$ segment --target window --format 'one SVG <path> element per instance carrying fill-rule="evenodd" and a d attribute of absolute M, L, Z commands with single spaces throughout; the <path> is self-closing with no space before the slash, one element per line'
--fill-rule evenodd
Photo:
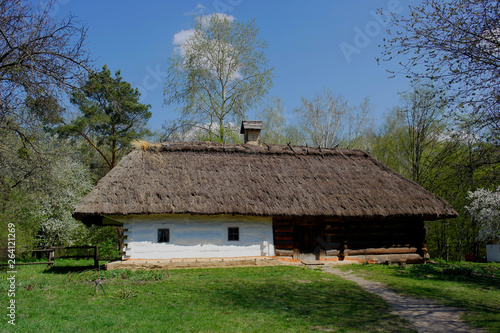
<path fill-rule="evenodd" d="M 168 243 L 170 240 L 169 229 L 158 229 L 158 243 Z"/>
<path fill-rule="evenodd" d="M 239 241 L 239 227 L 228 227 L 228 241 Z"/>

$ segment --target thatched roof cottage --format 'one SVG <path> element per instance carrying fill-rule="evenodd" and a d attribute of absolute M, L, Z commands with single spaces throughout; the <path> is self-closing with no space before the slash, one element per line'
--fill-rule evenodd
<path fill-rule="evenodd" d="M 231 145 L 203 142 L 183 143 L 143 144 L 132 151 L 98 183 L 94 190 L 77 205 L 73 216 L 87 224 L 108 225 L 123 225 L 126 236 L 123 259 L 219 258 L 256 256 L 295 259 L 340 260 L 344 259 L 406 261 L 422 261 L 426 254 L 424 221 L 454 217 L 458 215 L 448 203 L 392 170 L 361 150 L 333 149 L 249 144 Z M 248 136 L 260 140 L 258 132 Z"/>

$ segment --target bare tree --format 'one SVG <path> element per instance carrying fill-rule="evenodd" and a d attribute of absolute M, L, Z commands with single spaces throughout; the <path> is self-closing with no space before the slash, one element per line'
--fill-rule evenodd
<path fill-rule="evenodd" d="M 344 124 L 343 120 L 348 111 L 348 107 L 347 103 L 341 96 L 337 96 L 330 90 L 324 88 L 321 93 L 316 95 L 310 100 L 302 97 L 302 105 L 296 111 L 300 120 L 300 126 L 306 138 L 306 142 L 314 146 L 318 146 L 330 148 L 338 144 L 343 130 Z"/>
<path fill-rule="evenodd" d="M 30 117 L 23 113 L 23 104 L 26 98 L 50 97 L 57 98 L 74 86 L 80 79 L 85 77 L 87 67 L 90 61 L 87 52 L 84 47 L 86 28 L 78 24 L 73 16 L 69 16 L 62 20 L 57 20 L 51 16 L 51 10 L 55 4 L 54 0 L 39 3 L 28 1 L 0 0 L 0 127 L 18 132 L 22 136 L 22 127 L 31 126 Z"/>
<path fill-rule="evenodd" d="M 433 164 L 437 162 L 437 156 L 430 157 L 429 154 L 436 154 L 436 147 L 446 141 L 438 136 L 443 134 L 445 127 L 443 120 L 443 115 L 447 102 L 444 93 L 426 85 L 417 85 L 413 91 L 402 95 L 402 99 L 403 105 L 396 110 L 403 115 L 406 122 L 407 138 L 406 152 L 408 156 L 408 173 L 411 179 L 421 184 L 424 182 L 424 178 L 428 178 L 432 175 L 427 172 Z M 442 146 L 439 151 L 443 150 Z"/>
<path fill-rule="evenodd" d="M 455 0 L 451 1 L 425 0 L 410 8 L 410 15 L 406 16 L 392 14 L 390 33 L 394 36 L 386 41 L 382 60 L 398 60 L 402 68 L 400 72 L 392 72 L 396 74 L 401 73 L 413 79 L 428 79 L 437 82 L 445 88 L 459 110 L 475 115 L 479 123 L 484 127 L 488 127 L 496 140 L 500 140 L 500 78 L 499 74 L 500 64 L 500 5 L 499 1 L 469 0 Z"/>
<path fill-rule="evenodd" d="M 366 148 L 366 144 L 364 139 L 366 138 L 366 134 L 370 127 L 371 123 L 370 113 L 371 111 L 371 106 L 370 101 L 367 96 L 358 107 L 350 110 L 347 115 L 347 128 L 345 132 L 343 141 L 345 146 L 348 148 Z"/>

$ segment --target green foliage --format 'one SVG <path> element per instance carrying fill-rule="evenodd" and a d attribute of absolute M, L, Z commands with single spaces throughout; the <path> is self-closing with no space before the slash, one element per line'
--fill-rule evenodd
<path fill-rule="evenodd" d="M 225 143 L 232 144 L 237 144 L 243 142 L 239 131 L 239 127 L 232 123 L 228 123 L 223 126 L 221 130 L 217 124 L 206 124 L 197 128 L 200 130 L 194 132 L 196 141 L 204 141 Z"/>
<path fill-rule="evenodd" d="M 258 37 L 259 30 L 256 26 L 254 21 L 243 23 L 236 21 L 233 17 L 223 14 L 194 17 L 193 28 L 187 32 L 191 34 L 188 39 L 180 43 L 178 48 L 174 54 L 169 60 L 168 76 L 164 91 L 166 104 L 181 104 L 182 120 L 194 124 L 216 124 L 219 131 L 215 134 L 209 133 L 209 140 L 214 141 L 213 135 L 221 141 L 226 143 L 226 133 L 223 126 L 230 121 L 239 122 L 244 118 L 246 111 L 259 102 L 272 85 L 272 69 L 267 68 L 267 60 L 264 54 L 267 44 Z"/>
<path fill-rule="evenodd" d="M 391 167 L 401 165 L 400 172 L 417 181 L 426 188 L 443 197 L 456 209 L 460 217 L 451 221 L 426 222 L 428 246 L 431 255 L 441 257 L 447 260 L 462 260 L 465 253 L 474 254 L 480 258 L 484 255 L 484 243 L 477 240 L 480 230 L 475 219 L 471 219 L 464 207 L 470 204 L 467 194 L 480 188 L 492 188 L 498 186 L 500 182 L 498 147 L 499 141 L 498 74 L 498 26 L 490 22 L 499 22 L 498 4 L 494 2 L 458 0 L 451 3 L 434 0 L 426 0 L 409 7 L 409 15 L 392 14 L 389 27 L 392 37 L 386 40 L 382 60 L 394 60 L 401 58 L 399 63 L 403 68 L 397 73 L 402 73 L 415 80 L 425 79 L 445 88 L 449 107 L 444 114 L 453 120 L 454 131 L 443 132 L 436 148 L 424 149 L 421 158 L 423 169 L 418 163 L 418 151 L 411 158 L 403 157 L 402 162 L 411 162 L 412 173 L 406 165 L 392 159 L 385 159 Z M 434 100 L 427 109 L 439 108 L 439 101 Z M 406 138 L 398 133 L 396 145 Z M 380 147 L 374 147 L 380 157 Z M 430 125 L 440 124 L 433 121 Z"/>
<path fill-rule="evenodd" d="M 430 274 L 439 275 L 444 277 L 449 276 L 455 276 L 472 277 L 487 278 L 491 276 L 490 272 L 483 267 L 456 263 L 454 264 L 435 264 L 413 265 L 409 266 L 408 270 L 414 274 L 421 275 L 426 274 Z"/>
<path fill-rule="evenodd" d="M 376 158 L 396 171 L 417 182 L 428 190 L 445 199 L 459 214 L 458 218 L 447 220 L 427 221 L 426 225 L 428 250 L 432 258 L 442 258 L 446 260 L 463 260 L 466 254 L 472 254 L 481 259 L 484 255 L 484 243 L 477 239 L 479 229 L 476 221 L 471 219 L 464 207 L 469 204 L 468 193 L 478 187 L 492 185 L 500 181 L 498 148 L 492 144 L 485 141 L 478 133 L 473 121 L 463 119 L 453 121 L 445 116 L 446 110 L 443 106 L 446 100 L 443 93 L 427 85 L 419 85 L 410 93 L 402 95 L 401 105 L 393 109 L 382 128 L 371 135 L 371 152 Z"/>
<path fill-rule="evenodd" d="M 84 85 L 78 90 L 73 91 L 70 101 L 79 108 L 80 114 L 68 124 L 61 125 L 55 130 L 62 136 L 81 136 L 101 155 L 110 169 L 114 167 L 127 146 L 133 139 L 139 139 L 151 134 L 146 126 L 148 120 L 151 116 L 150 105 L 145 105 L 139 102 L 140 96 L 138 89 L 134 89 L 129 83 L 123 80 L 119 70 L 115 72 L 115 77 L 111 76 L 110 70 L 105 65 L 100 72 L 90 73 L 88 78 Z"/>
<path fill-rule="evenodd" d="M 112 260 L 120 257 L 119 254 L 118 246 L 119 239 L 116 227 L 112 226 L 96 226 L 94 225 L 87 227 L 81 223 L 74 239 L 75 245 L 83 245 L 98 246 L 98 258 L 101 260 Z"/>
<path fill-rule="evenodd" d="M 0 147 L 0 194 L 0 212 L 1 224 L 14 223 L 16 231 L 16 244 L 19 255 L 24 251 L 39 247 L 70 245 L 73 241 L 80 223 L 72 218 L 71 214 L 76 204 L 93 186 L 89 172 L 75 156 L 71 145 L 57 138 L 32 131 L 30 137 L 18 137 L 9 132 L 5 131 L 2 140 L 9 145 Z M 5 240 L 7 228 L 2 228 L 0 235 Z M 21 157 L 17 152 L 22 149 L 26 152 Z M 7 242 L 2 242 L 2 246 L 6 246 Z"/>
<path fill-rule="evenodd" d="M 118 248 L 118 241 L 117 236 L 114 236 L 116 237 L 104 239 L 104 240 L 95 244 L 98 246 L 98 258 L 102 260 L 107 259 L 114 259 L 120 257 L 119 251 Z M 116 231 L 114 229 L 112 234 L 117 235 Z"/>
<path fill-rule="evenodd" d="M 373 144 L 371 151 L 377 158 L 390 167 L 429 189 L 434 187 L 434 178 L 445 160 L 451 156 L 453 143 L 446 138 L 447 121 L 444 117 L 444 107 L 446 102 L 443 93 L 428 85 L 421 84 L 414 86 L 413 91 L 402 95 L 400 105 L 394 108 L 386 118 L 386 122 L 379 133 L 374 136 Z"/>
<path fill-rule="evenodd" d="M 10 188 L 9 184 L 5 184 L 5 178 L 0 177 L 1 192 L 0 207 L 0 260 L 3 262 L 7 257 L 8 238 L 15 243 L 15 248 L 18 255 L 22 252 L 32 248 L 37 245 L 36 238 L 37 230 L 39 229 L 40 221 L 37 217 L 35 212 L 36 206 L 35 202 L 32 200 L 32 196 L 19 188 Z M 12 222 L 15 226 L 15 238 L 9 237 L 8 224 Z"/>

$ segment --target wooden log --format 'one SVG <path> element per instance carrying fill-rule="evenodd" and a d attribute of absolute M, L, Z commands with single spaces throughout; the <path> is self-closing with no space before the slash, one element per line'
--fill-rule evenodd
<path fill-rule="evenodd" d="M 401 262 L 412 263 L 416 263 L 423 262 L 424 258 L 417 254 L 381 254 L 377 255 L 350 255 L 345 257 L 348 259 L 354 259 L 362 261 L 365 260 L 372 260 L 376 263 L 397 263 Z"/>
<path fill-rule="evenodd" d="M 275 240 L 293 240 L 293 235 L 291 234 L 275 234 Z"/>
<path fill-rule="evenodd" d="M 60 256 L 54 257 L 54 259 L 81 259 L 94 258 L 94 254 L 90 254 L 92 255 L 79 255 L 81 256 L 76 255 Z"/>
<path fill-rule="evenodd" d="M 344 250 L 344 254 L 345 256 L 356 255 L 368 255 L 391 254 L 402 254 L 417 253 L 418 249 L 415 247 L 393 247 L 391 248 L 373 248 L 361 249 L 357 250 L 349 249 Z"/>
<path fill-rule="evenodd" d="M 342 219 L 336 218 L 330 218 L 328 217 L 324 219 L 324 222 L 329 224 L 333 224 L 337 223 L 342 224 L 344 223 Z"/>
<path fill-rule="evenodd" d="M 279 243 L 281 244 L 275 244 L 275 248 L 282 250 L 289 250 L 293 249 L 293 244 L 285 244 Z"/>
<path fill-rule="evenodd" d="M 344 243 L 342 242 L 330 242 L 332 243 L 327 243 L 327 245 L 330 249 L 334 249 L 343 248 Z"/>
<path fill-rule="evenodd" d="M 329 225 L 325 227 L 325 230 L 328 231 L 332 230 L 339 231 L 339 230 L 343 231 L 344 230 L 344 226 L 342 225 Z"/>
<path fill-rule="evenodd" d="M 402 243 L 397 244 L 393 241 L 395 240 L 389 241 L 374 240 L 372 241 L 347 241 L 346 246 L 346 248 L 353 249 L 379 248 L 403 247 L 412 247 L 410 243 L 407 240 Z M 417 244 L 418 243 L 414 243 L 413 245 Z"/>
<path fill-rule="evenodd" d="M 329 256 L 338 256 L 342 253 L 341 252 L 340 250 L 327 250 L 326 253 L 327 258 Z"/>
<path fill-rule="evenodd" d="M 278 226 L 293 226 L 293 221 L 289 220 L 274 220 L 273 222 L 273 226 L 277 227 Z"/>
<path fill-rule="evenodd" d="M 409 232 L 389 231 L 382 231 L 378 230 L 377 232 L 373 232 L 365 231 L 353 233 L 353 232 L 346 233 L 347 236 L 352 239 L 360 239 L 358 240 L 367 239 L 374 239 L 372 238 L 381 239 L 395 239 L 404 237 L 405 238 L 409 238 L 420 239 L 420 237 L 415 237 L 415 235 Z"/>
<path fill-rule="evenodd" d="M 281 249 L 276 249 L 275 251 L 275 255 L 278 256 L 293 256 L 293 249 L 289 250 Z"/>
<path fill-rule="evenodd" d="M 53 263 L 49 261 L 45 262 L 34 262 L 24 263 L 20 263 L 18 262 L 13 265 L 17 265 L 15 266 L 19 265 L 30 265 L 45 264 L 49 264 L 49 265 Z M 0 264 L 0 266 L 9 266 L 13 264 L 11 264 Z"/>
<path fill-rule="evenodd" d="M 276 234 L 285 233 L 283 234 L 288 234 L 293 233 L 293 228 L 291 227 L 278 227 L 274 229 L 274 233 Z"/>

